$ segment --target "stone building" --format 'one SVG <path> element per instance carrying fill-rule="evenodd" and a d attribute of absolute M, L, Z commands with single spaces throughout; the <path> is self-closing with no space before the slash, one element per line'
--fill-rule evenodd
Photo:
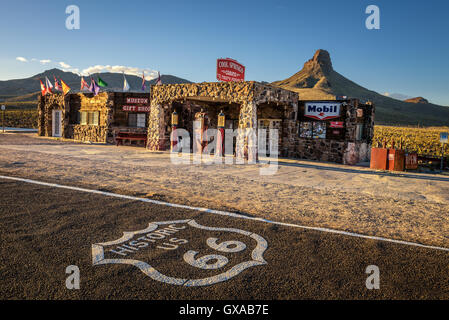
<path fill-rule="evenodd" d="M 298 118 L 294 126 L 288 128 L 284 128 L 284 130 L 297 132 L 295 140 L 290 142 L 287 157 L 323 161 L 335 162 L 354 165 L 359 162 L 369 161 L 372 139 L 374 135 L 374 121 L 375 109 L 373 104 L 369 102 L 363 104 L 357 99 L 347 99 L 343 100 L 321 101 L 300 101 Z M 334 114 L 332 112 L 319 116 L 320 108 L 329 107 L 335 107 L 339 110 Z M 313 109 L 315 106 L 318 110 L 311 113 L 309 108 Z M 327 116 L 326 115 L 330 117 L 327 119 L 319 119 Z"/>
<path fill-rule="evenodd" d="M 225 150 L 226 154 L 233 154 L 237 157 L 255 161 L 260 153 L 262 144 L 248 135 L 248 131 L 255 132 L 259 129 L 267 129 L 267 139 L 263 145 L 267 150 L 262 153 L 270 154 L 270 131 L 276 129 L 278 133 L 278 156 L 284 157 L 354 164 L 368 159 L 374 127 L 374 107 L 371 103 L 363 104 L 356 99 L 349 99 L 326 101 L 301 101 L 298 93 L 256 82 L 248 82 L 223 82 L 161 85 L 152 87 L 152 94 L 132 93 L 104 92 L 97 95 L 79 93 L 66 95 L 57 94 L 41 97 L 38 105 L 39 115 L 39 135 L 60 137 L 82 141 L 109 143 L 115 143 L 122 132 L 142 135 L 146 141 L 124 141 L 128 144 L 146 146 L 150 151 L 170 150 L 170 138 L 172 134 L 172 113 L 176 113 L 178 117 L 178 129 L 185 129 L 189 134 L 191 147 L 197 130 L 194 126 L 200 119 L 203 127 L 199 130 L 216 129 L 218 125 L 218 114 L 225 114 L 225 129 L 238 129 L 232 150 Z M 210 138 L 209 143 L 214 143 L 214 138 Z"/>
<path fill-rule="evenodd" d="M 116 138 L 119 132 L 127 132 L 146 135 L 148 131 L 148 116 L 150 109 L 150 93 L 135 93 L 103 92 L 95 96 L 91 94 L 77 93 L 65 95 L 57 94 L 47 95 L 40 98 L 38 105 L 38 132 L 39 136 L 60 137 L 85 142 L 116 143 Z M 144 146 L 144 142 L 125 140 L 125 143 Z"/>
<path fill-rule="evenodd" d="M 226 117 L 225 129 L 241 129 L 236 138 L 234 154 L 238 157 L 250 160 L 255 160 L 257 156 L 257 143 L 247 135 L 248 129 L 258 129 L 258 119 L 265 119 L 269 122 L 279 121 L 283 127 L 291 126 L 290 122 L 295 122 L 298 108 L 298 97 L 297 93 L 251 81 L 252 82 L 222 82 L 166 85 L 152 87 L 152 95 L 148 137 L 148 149 L 153 150 L 169 150 L 171 131 L 170 119 L 172 113 L 176 111 L 179 116 L 179 127 L 188 131 L 192 138 L 194 134 L 193 121 L 201 117 L 205 121 L 204 128 L 217 128 L 219 112 L 223 112 Z M 279 144 L 286 153 L 289 141 L 293 139 L 294 132 L 285 132 L 285 135 L 279 135 Z"/>

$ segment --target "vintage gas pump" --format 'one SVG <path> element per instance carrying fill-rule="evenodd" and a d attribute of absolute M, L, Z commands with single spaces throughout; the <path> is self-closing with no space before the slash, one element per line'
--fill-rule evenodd
<path fill-rule="evenodd" d="M 218 116 L 218 124 L 217 141 L 216 148 L 217 156 L 224 156 L 224 152 L 225 152 L 224 148 L 225 134 L 225 115 L 222 110 L 221 111 Z"/>
<path fill-rule="evenodd" d="M 195 153 L 201 155 L 203 150 L 203 143 L 205 131 L 206 130 L 205 125 L 205 113 L 201 112 L 199 112 L 195 114 L 195 119 L 193 128 L 194 132 L 194 149 Z"/>
<path fill-rule="evenodd" d="M 178 143 L 178 136 L 176 132 L 176 131 L 178 124 L 178 115 L 176 111 L 175 110 L 172 114 L 172 118 L 171 120 L 172 124 L 171 141 L 171 152 L 173 152 L 173 150 L 176 146 Z"/>

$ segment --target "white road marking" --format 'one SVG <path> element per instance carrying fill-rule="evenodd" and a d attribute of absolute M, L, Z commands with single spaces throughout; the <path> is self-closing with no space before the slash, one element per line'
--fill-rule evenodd
<path fill-rule="evenodd" d="M 382 237 L 365 235 L 356 233 L 326 228 L 306 226 L 288 223 L 272 221 L 263 218 L 251 217 L 235 213 L 217 210 L 170 203 L 149 199 L 130 196 L 95 190 L 44 182 L 28 179 L 6 176 L 0 175 L 0 179 L 4 179 L 40 185 L 44 186 L 64 189 L 101 195 L 143 202 L 172 207 L 198 211 L 237 218 L 268 223 L 278 225 L 317 231 L 336 234 L 367 239 L 393 243 L 411 246 L 444 251 L 449 252 L 449 248 L 421 244 L 407 241 L 391 239 Z"/>
<path fill-rule="evenodd" d="M 238 275 L 243 271 L 251 267 L 268 264 L 263 258 L 263 254 L 268 247 L 267 241 L 259 235 L 243 230 L 232 228 L 213 227 L 200 225 L 195 220 L 188 219 L 182 220 L 155 222 L 150 223 L 148 227 L 141 230 L 130 232 L 125 232 L 120 239 L 102 243 L 92 244 L 92 261 L 93 265 L 115 264 L 127 264 L 132 265 L 138 268 L 145 274 L 154 280 L 174 285 L 181 285 L 189 287 L 196 286 L 206 286 L 229 280 Z M 104 247 L 113 245 L 122 244 L 137 235 L 151 232 L 160 226 L 176 224 L 178 223 L 187 224 L 192 227 L 213 231 L 228 232 L 233 232 L 247 236 L 255 240 L 257 245 L 251 254 L 251 260 L 244 261 L 226 271 L 216 275 L 200 279 L 187 279 L 170 277 L 162 274 L 148 263 L 139 260 L 122 258 L 118 259 L 105 258 L 105 251 Z M 194 267 L 207 270 L 220 268 L 225 266 L 229 261 L 225 256 L 219 255 L 207 255 L 195 260 L 194 257 L 198 252 L 191 250 L 183 255 L 185 262 Z M 218 261 L 214 264 L 207 264 L 205 260 L 213 259 Z M 243 250 L 247 247 L 242 243 L 244 246 Z M 199 264 L 195 262 L 204 262 Z M 230 241 L 223 243 L 229 243 Z"/>

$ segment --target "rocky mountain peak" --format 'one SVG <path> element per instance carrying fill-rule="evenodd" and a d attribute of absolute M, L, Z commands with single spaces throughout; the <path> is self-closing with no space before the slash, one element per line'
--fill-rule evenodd
<path fill-rule="evenodd" d="M 320 69 L 326 74 L 330 73 L 333 69 L 331 58 L 329 52 L 325 50 L 321 49 L 320 49 L 315 52 L 315 53 L 312 59 L 311 59 L 304 64 L 304 69 Z"/>
<path fill-rule="evenodd" d="M 404 101 L 409 103 L 424 104 L 428 104 L 429 102 L 428 100 L 422 97 L 417 97 L 409 99 L 404 100 Z"/>

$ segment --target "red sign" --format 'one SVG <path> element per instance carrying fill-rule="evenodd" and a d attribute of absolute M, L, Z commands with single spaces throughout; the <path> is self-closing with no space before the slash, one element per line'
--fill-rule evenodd
<path fill-rule="evenodd" d="M 418 169 L 418 158 L 417 154 L 410 153 L 412 154 L 406 154 L 405 158 L 406 162 L 406 169 Z"/>
<path fill-rule="evenodd" d="M 217 80 L 222 81 L 244 81 L 245 75 L 245 67 L 239 63 L 235 60 L 228 58 L 224 59 L 217 59 Z"/>
<path fill-rule="evenodd" d="M 140 106 L 124 105 L 122 108 L 123 111 L 132 112 L 150 112 L 151 107 L 149 106 Z"/>
<path fill-rule="evenodd" d="M 344 126 L 344 122 L 340 121 L 342 122 L 338 121 L 333 121 L 335 122 L 330 122 L 330 128 L 343 128 Z"/>

